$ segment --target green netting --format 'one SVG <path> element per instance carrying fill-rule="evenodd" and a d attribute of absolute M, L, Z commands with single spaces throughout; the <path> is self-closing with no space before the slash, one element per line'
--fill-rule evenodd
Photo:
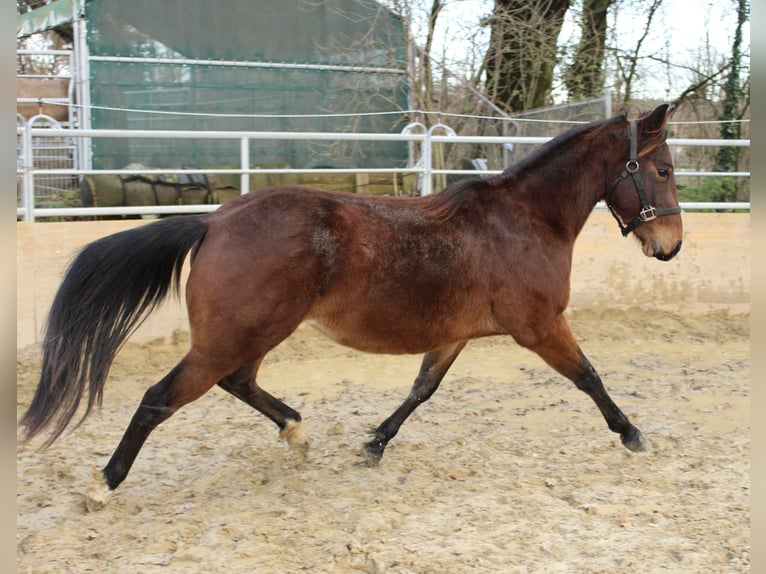
<path fill-rule="evenodd" d="M 407 89 L 405 32 L 401 20 L 372 0 L 279 0 L 221 0 L 213 3 L 208 0 L 89 0 L 87 6 L 92 114 L 91 121 L 93 128 L 124 129 L 363 132 L 400 132 L 406 121 Z M 238 165 L 240 150 L 238 141 L 148 140 L 99 140 L 93 141 L 93 167 L 116 168 L 134 162 L 161 167 Z M 283 165 L 291 167 L 389 167 L 402 165 L 407 159 L 405 143 L 363 143 L 344 145 L 323 142 L 253 141 L 250 151 L 252 165 Z M 358 114 L 362 116 L 332 116 L 326 114 Z"/>
<path fill-rule="evenodd" d="M 54 0 L 48 4 L 17 15 L 16 25 L 17 33 L 17 38 L 24 38 L 56 27 L 66 23 L 71 22 L 73 15 L 73 7 L 72 0 Z"/>

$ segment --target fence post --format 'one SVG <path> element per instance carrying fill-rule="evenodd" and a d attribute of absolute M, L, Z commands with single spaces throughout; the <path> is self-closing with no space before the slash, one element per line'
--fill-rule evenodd
<path fill-rule="evenodd" d="M 432 133 L 431 129 L 428 129 L 425 134 L 425 138 L 422 147 L 422 153 L 423 171 L 421 185 L 421 195 L 423 196 L 432 194 L 432 148 L 431 137 Z"/>
<path fill-rule="evenodd" d="M 241 138 L 240 153 L 241 170 L 250 170 L 249 138 L 245 136 Z M 249 173 L 243 172 L 240 179 L 240 194 L 243 195 L 249 193 Z"/>
<path fill-rule="evenodd" d="M 454 130 L 445 124 L 440 122 L 431 126 L 426 133 L 426 136 L 424 144 L 424 151 L 423 155 L 424 159 L 424 173 L 423 190 L 420 195 L 430 195 L 432 191 L 433 150 L 431 137 L 436 129 L 442 129 L 447 136 L 456 136 Z"/>
<path fill-rule="evenodd" d="M 32 146 L 31 122 L 24 123 L 22 159 L 23 165 L 23 175 L 22 198 L 25 213 L 24 217 L 25 221 L 35 221 L 34 208 L 34 199 L 35 195 L 34 190 L 33 157 Z"/>
<path fill-rule="evenodd" d="M 420 160 L 415 158 L 415 141 L 408 141 L 408 167 L 412 168 L 423 165 L 424 149 L 425 143 L 422 143 L 420 147 Z M 417 129 L 427 136 L 427 128 L 422 122 L 413 121 L 406 125 L 401 132 L 403 135 L 415 132 Z M 418 173 L 416 176 L 416 182 L 414 188 L 422 190 L 424 177 L 422 173 Z M 418 179 L 420 184 L 418 186 Z"/>

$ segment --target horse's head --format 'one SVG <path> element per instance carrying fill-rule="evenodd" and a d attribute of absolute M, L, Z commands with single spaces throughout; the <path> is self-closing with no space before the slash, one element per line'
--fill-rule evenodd
<path fill-rule="evenodd" d="M 665 104 L 635 120 L 627 121 L 627 146 L 626 162 L 615 178 L 606 195 L 607 205 L 617 220 L 624 236 L 632 232 L 640 242 L 645 255 L 666 261 L 674 257 L 681 248 L 683 230 L 671 156 L 666 143 L 666 125 L 673 108 Z"/>

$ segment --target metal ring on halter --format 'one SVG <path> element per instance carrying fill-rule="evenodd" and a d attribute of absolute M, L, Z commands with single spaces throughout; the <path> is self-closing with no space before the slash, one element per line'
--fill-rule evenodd
<path fill-rule="evenodd" d="M 631 174 L 637 172 L 639 168 L 639 164 L 637 160 L 633 159 L 630 160 L 625 163 L 625 168 L 627 172 Z"/>

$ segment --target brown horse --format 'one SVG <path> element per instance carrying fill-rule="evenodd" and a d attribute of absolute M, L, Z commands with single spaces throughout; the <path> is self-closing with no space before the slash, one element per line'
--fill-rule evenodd
<path fill-rule="evenodd" d="M 181 267 L 190 252 L 192 263 L 186 289 L 192 348 L 162 380 L 147 390 L 119 445 L 88 496 L 89 509 L 103 506 L 128 473 L 144 441 L 155 427 L 217 384 L 274 421 L 290 445 L 302 452 L 309 447 L 300 414 L 258 386 L 255 375 L 265 355 L 305 321 L 313 322 L 333 340 L 360 350 L 378 353 L 426 353 L 408 398 L 376 430 L 364 447 L 367 457 L 375 463 L 408 416 L 434 393 L 451 364 L 470 339 L 506 333 L 533 351 L 592 398 L 610 427 L 630 451 L 644 450 L 644 437 L 610 398 L 599 377 L 578 346 L 563 315 L 568 303 L 573 244 L 595 204 L 605 198 L 624 235 L 633 231 L 645 255 L 668 261 L 681 249 L 682 225 L 665 128 L 671 109 L 665 104 L 633 121 L 621 116 L 580 126 L 561 134 L 497 177 L 456 182 L 436 195 L 415 198 L 369 197 L 289 186 L 270 187 L 232 200 L 208 215 L 170 218 L 102 238 L 86 246 L 72 262 L 53 302 L 45 335 L 41 379 L 31 404 L 21 421 L 28 439 L 53 423 L 49 446 L 71 421 L 88 386 L 87 414 L 101 401 L 107 372 L 120 345 L 174 287 L 179 289 Z"/>

